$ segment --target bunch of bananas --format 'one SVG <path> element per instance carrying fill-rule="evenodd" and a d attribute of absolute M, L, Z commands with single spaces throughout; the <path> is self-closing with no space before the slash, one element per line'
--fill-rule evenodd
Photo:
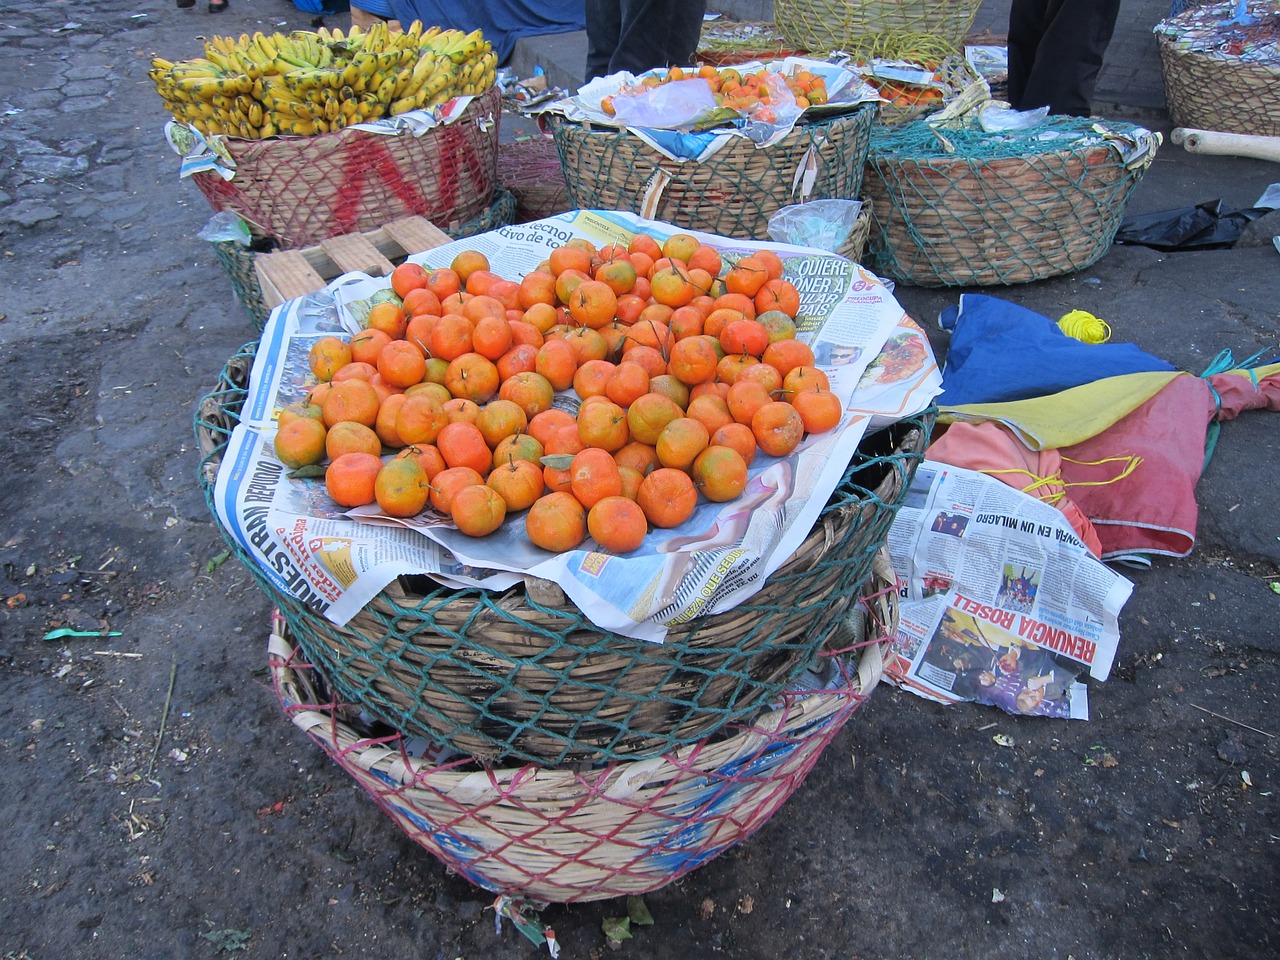
<path fill-rule="evenodd" d="M 312 135 L 413 110 L 434 107 L 460 95 L 477 95 L 494 86 L 498 58 L 479 30 L 464 35 L 460 30 L 425 29 L 417 20 L 405 31 L 392 31 L 381 21 L 364 32 L 355 26 L 345 36 L 342 30 L 295 31 L 287 35 L 242 34 L 238 39 L 217 36 L 205 42 L 205 57 L 175 63 L 161 58 L 153 59 L 149 75 L 172 116 L 207 135 L 219 134 L 254 139 L 283 135 Z"/>

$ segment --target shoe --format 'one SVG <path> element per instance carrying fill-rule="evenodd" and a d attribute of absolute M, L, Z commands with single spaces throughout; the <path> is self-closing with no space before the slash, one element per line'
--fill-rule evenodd
<path fill-rule="evenodd" d="M 212 14 L 226 11 L 229 6 L 229 0 L 223 0 L 219 4 L 211 1 L 208 4 L 208 12 Z"/>

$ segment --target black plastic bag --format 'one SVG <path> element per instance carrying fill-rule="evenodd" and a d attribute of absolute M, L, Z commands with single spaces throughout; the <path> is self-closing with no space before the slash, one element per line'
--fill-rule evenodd
<path fill-rule="evenodd" d="M 1250 208 L 1233 211 L 1224 211 L 1221 199 L 1187 207 L 1146 214 L 1128 216 L 1123 219 L 1114 240 L 1118 244 L 1141 245 L 1164 251 L 1225 248 L 1232 246 L 1249 223 L 1270 212 L 1269 208 Z"/>

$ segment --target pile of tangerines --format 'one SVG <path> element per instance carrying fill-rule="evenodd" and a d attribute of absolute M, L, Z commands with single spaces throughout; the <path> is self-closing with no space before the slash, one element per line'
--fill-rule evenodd
<path fill-rule="evenodd" d="M 784 85 L 800 109 L 826 103 L 828 99 L 825 77 L 798 67 L 787 73 L 778 73 L 762 68 L 744 73 L 734 67 L 719 68 L 704 64 L 695 68 L 669 67 L 665 73 L 648 73 L 633 87 L 625 87 L 617 94 L 605 96 L 601 102 L 601 111 L 610 116 L 616 115 L 616 96 L 636 95 L 669 82 L 694 78 L 703 78 L 711 88 L 718 106 L 728 108 L 766 123 L 776 123 L 777 115 L 773 107 Z"/>
<path fill-rule="evenodd" d="M 794 338 L 799 296 L 776 253 L 761 250 L 728 263 L 717 250 L 684 233 L 660 241 L 641 233 L 628 243 L 597 248 L 585 239 L 570 240 L 519 281 L 502 278 L 478 250 L 462 251 L 448 267 L 431 270 L 406 262 L 389 278 L 395 296 L 372 306 L 364 330 L 348 339 L 330 336 L 315 341 L 308 360 L 319 385 L 280 414 L 274 449 L 282 463 L 294 469 L 323 465 L 326 489 L 336 503 L 350 508 L 375 503 L 389 517 L 413 517 L 430 506 L 448 516 L 463 534 L 485 537 L 521 510 L 529 541 L 546 550 L 564 552 L 592 536 L 604 552 L 626 553 L 638 548 L 650 527 L 675 528 L 690 518 L 700 498 L 723 503 L 741 495 L 756 453 L 780 457 L 794 450 L 806 434 L 828 431 L 841 421 L 842 407 L 807 345 Z M 577 396 L 576 414 L 553 404 L 559 392 Z"/>

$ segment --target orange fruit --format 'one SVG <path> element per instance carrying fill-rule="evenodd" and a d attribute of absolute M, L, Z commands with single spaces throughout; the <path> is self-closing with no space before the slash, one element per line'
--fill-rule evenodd
<path fill-rule="evenodd" d="M 447 466 L 437 448 L 432 444 L 407 445 L 395 455 L 399 458 L 409 457 L 416 459 L 430 481 L 440 473 L 445 470 Z"/>
<path fill-rule="evenodd" d="M 769 455 L 778 457 L 785 456 L 794 450 L 799 444 L 804 434 L 804 425 L 799 413 L 790 404 L 783 401 L 770 401 L 759 408 L 752 417 L 751 427 L 760 450 Z"/>
<path fill-rule="evenodd" d="M 399 448 L 406 445 L 396 429 L 396 420 L 400 410 L 409 398 L 407 394 L 397 393 L 384 398 L 380 404 L 374 427 L 375 432 L 384 447 Z"/>
<path fill-rule="evenodd" d="M 429 485 L 425 472 L 416 460 L 411 458 L 394 459 L 383 465 L 375 480 L 374 486 L 375 498 L 381 510 L 389 516 L 402 518 L 415 516 L 423 510 L 427 502 Z"/>
<path fill-rule="evenodd" d="M 545 489 L 543 470 L 539 464 L 527 460 L 515 459 L 495 467 L 485 482 L 502 497 L 509 513 L 529 508 L 543 493 Z"/>
<path fill-rule="evenodd" d="M 590 279 L 579 284 L 573 292 L 568 302 L 570 315 L 579 324 L 594 329 L 601 328 L 614 320 L 617 304 L 617 294 L 606 282 Z"/>
<path fill-rule="evenodd" d="M 485 478 L 473 468 L 463 466 L 447 468 L 438 472 L 431 480 L 428 496 L 430 504 L 441 513 L 449 514 L 453 496 L 461 489 L 485 482 Z"/>
<path fill-rule="evenodd" d="M 753 298 L 758 314 L 776 310 L 794 319 L 799 314 L 800 300 L 798 289 L 787 280 L 779 278 L 767 280 Z"/>
<path fill-rule="evenodd" d="M 349 344 L 351 361 L 376 365 L 378 356 L 384 346 L 388 343 L 392 342 L 390 336 L 381 330 L 366 329 L 359 332 L 352 337 Z"/>
<path fill-rule="evenodd" d="M 749 425 L 757 410 L 774 399 L 761 383 L 740 377 L 730 386 L 726 402 L 728 411 L 733 420 L 741 424 Z"/>
<path fill-rule="evenodd" d="M 715 378 L 717 365 L 720 359 L 720 355 L 711 339 L 705 336 L 695 336 L 676 341 L 670 348 L 668 368 L 669 372 L 687 385 L 709 382 Z"/>
<path fill-rule="evenodd" d="M 493 447 L 490 466 L 493 468 L 516 461 L 522 460 L 540 464 L 545 451 L 541 443 L 526 433 L 517 433 L 502 439 Z"/>
<path fill-rule="evenodd" d="M 577 357 L 572 346 L 563 340 L 547 340 L 539 350 L 535 363 L 535 371 L 546 379 L 555 390 L 564 390 L 572 386 L 573 378 L 578 366 Z"/>
<path fill-rule="evenodd" d="M 757 314 L 756 320 L 762 324 L 768 333 L 770 343 L 780 340 L 794 339 L 797 331 L 793 318 L 778 310 L 767 310 Z"/>
<path fill-rule="evenodd" d="M 505 499 L 495 490 L 486 484 L 465 486 L 453 496 L 450 503 L 450 515 L 458 530 L 467 536 L 483 537 L 497 530 L 505 519 L 507 510 Z"/>
<path fill-rule="evenodd" d="M 390 276 L 391 288 L 403 300 L 411 291 L 426 288 L 428 271 L 419 264 L 406 262 L 395 267 Z"/>
<path fill-rule="evenodd" d="M 555 284 L 555 275 L 547 271 L 535 270 L 524 276 L 519 283 L 519 291 L 517 295 L 519 306 L 527 312 L 534 304 L 554 305 L 556 301 Z"/>
<path fill-rule="evenodd" d="M 422 381 L 426 373 L 426 359 L 422 350 L 415 344 L 407 340 L 392 340 L 385 345 L 378 355 L 377 369 L 384 382 L 393 387 L 404 388 Z"/>
<path fill-rule="evenodd" d="M 449 422 L 449 415 L 437 398 L 422 393 L 408 397 L 396 412 L 395 429 L 401 440 L 401 445 L 434 444 L 440 433 Z"/>
<path fill-rule="evenodd" d="M 682 411 L 687 408 L 690 397 L 690 387 L 675 376 L 670 374 L 664 374 L 650 379 L 650 392 L 665 395 L 678 405 Z"/>
<path fill-rule="evenodd" d="M 706 447 L 695 459 L 690 470 L 696 488 L 706 499 L 716 502 L 725 502 L 736 499 L 745 489 L 748 479 L 747 463 L 739 452 L 727 446 L 713 446 Z"/>
<path fill-rule="evenodd" d="M 277 457 L 284 465 L 292 469 L 319 463 L 325 456 L 325 446 L 327 431 L 325 425 L 319 420 L 308 417 L 299 417 L 278 428 L 274 440 L 274 450 Z"/>
<path fill-rule="evenodd" d="M 552 492 L 541 497 L 530 507 L 525 519 L 526 534 L 531 542 L 543 549 L 553 552 L 562 553 L 573 549 L 580 545 L 586 536 L 586 512 L 580 503 L 568 492 Z"/>
<path fill-rule="evenodd" d="M 719 341 L 726 354 L 750 355 L 757 358 L 761 357 L 770 342 L 768 330 L 757 320 L 742 319 L 728 323 L 719 335 Z"/>
<path fill-rule="evenodd" d="M 616 369 L 616 365 L 609 361 L 601 359 L 592 359 L 583 363 L 575 373 L 573 381 L 573 390 L 582 398 L 606 394 L 606 387 L 609 380 Z"/>
<path fill-rule="evenodd" d="M 469 399 L 478 404 L 484 404 L 497 396 L 501 383 L 500 376 L 494 363 L 478 353 L 469 352 L 461 355 L 450 362 L 445 377 L 445 385 L 454 397 Z"/>
<path fill-rule="evenodd" d="M 469 249 L 459 252 L 453 259 L 449 267 L 464 285 L 471 274 L 477 270 L 490 270 L 490 263 L 486 255 L 476 250 Z"/>
<path fill-rule="evenodd" d="M 687 262 L 702 245 L 698 239 L 687 233 L 676 233 L 668 237 L 663 243 L 661 249 L 662 255 L 669 258 L 678 259 Z"/>
<path fill-rule="evenodd" d="M 714 392 L 709 392 L 696 396 L 692 396 L 685 415 L 702 423 L 707 429 L 709 433 L 713 433 L 722 426 L 735 422 L 735 418 L 731 415 L 725 398 Z M 704 384 L 703 387 L 714 387 L 720 385 Z"/>
<path fill-rule="evenodd" d="M 389 335 L 393 340 L 404 338 L 407 327 L 407 317 L 402 309 L 397 305 L 389 301 L 384 301 L 376 304 L 371 308 L 364 326 L 369 329 L 378 329 Z"/>
<path fill-rule="evenodd" d="M 341 421 L 333 426 L 328 432 L 325 443 L 326 456 L 332 460 L 345 453 L 360 452 L 381 455 L 383 443 L 376 430 L 362 424 L 351 421 Z"/>
<path fill-rule="evenodd" d="M 482 433 L 474 423 L 462 421 L 448 423 L 437 435 L 435 443 L 449 467 L 468 466 L 482 475 L 487 475 L 492 465 L 492 453 L 485 441 Z"/>
<path fill-rule="evenodd" d="M 691 478 L 684 471 L 662 466 L 644 478 L 637 493 L 637 501 L 649 522 L 655 527 L 670 528 L 679 526 L 691 517 L 697 504 L 698 494 Z"/>
<path fill-rule="evenodd" d="M 334 336 L 327 336 L 319 339 L 311 347 L 308 355 L 309 367 L 316 379 L 322 381 L 329 381 L 339 369 L 352 362 L 352 351 L 348 343 Z"/>
<path fill-rule="evenodd" d="M 353 421 L 372 427 L 376 422 L 376 416 L 380 401 L 375 390 L 366 380 L 352 379 L 333 384 L 325 397 L 322 406 L 322 415 L 325 426 L 331 428 L 338 422 Z"/>
<path fill-rule="evenodd" d="M 573 495 L 583 507 L 589 509 L 604 497 L 621 495 L 622 483 L 618 465 L 609 453 L 599 447 L 588 447 L 573 456 L 569 469 L 570 479 L 570 489 Z"/>
<path fill-rule="evenodd" d="M 330 382 L 335 384 L 352 379 L 360 379 L 370 383 L 377 372 L 377 368 L 375 364 L 354 361 L 339 368 L 334 374 Z"/>
<path fill-rule="evenodd" d="M 549 408 L 535 414 L 529 420 L 527 432 L 546 447 L 551 437 L 558 431 L 566 427 L 571 427 L 576 434 L 576 419 L 572 414 L 565 410 L 557 408 Z"/>
<path fill-rule="evenodd" d="M 651 298 L 659 304 L 674 308 L 687 305 L 699 292 L 688 276 L 687 271 L 674 266 L 668 266 L 655 270 L 650 278 Z"/>
<path fill-rule="evenodd" d="M 548 264 L 553 275 L 558 277 L 567 270 L 576 270 L 589 275 L 591 268 L 591 254 L 586 250 L 578 246 L 562 245 L 552 250 L 548 258 Z"/>
<path fill-rule="evenodd" d="M 512 347 L 514 336 L 511 323 L 505 317 L 496 317 L 486 316 L 476 321 L 472 333 L 473 351 L 492 361 L 496 361 Z"/>
<path fill-rule="evenodd" d="M 792 405 L 799 415 L 807 433 L 820 433 L 830 430 L 839 424 L 843 413 L 842 405 L 838 397 L 828 389 L 823 387 L 812 387 L 800 391 L 791 398 Z"/>
<path fill-rule="evenodd" d="M 523 408 L 513 401 L 499 398 L 492 400 L 483 406 L 477 418 L 476 423 L 489 447 L 494 448 L 504 438 L 524 431 L 528 424 L 528 418 Z"/>
<path fill-rule="evenodd" d="M 639 548 L 648 532 L 648 521 L 642 509 L 634 501 L 623 496 L 608 496 L 599 500 L 588 509 L 587 520 L 588 531 L 602 549 L 615 554 L 629 553 Z"/>
<path fill-rule="evenodd" d="M 736 450 L 749 467 L 755 457 L 758 447 L 750 427 L 742 423 L 735 422 L 721 427 L 711 435 L 711 446 L 724 446 Z"/>
<path fill-rule="evenodd" d="M 447 361 L 451 361 L 472 350 L 472 339 L 474 327 L 474 322 L 459 313 L 446 313 L 437 319 L 430 329 L 429 354 Z"/>
<path fill-rule="evenodd" d="M 741 294 L 754 299 L 756 295 L 769 279 L 767 264 L 751 255 L 741 258 L 725 273 L 724 280 L 727 292 Z"/>
<path fill-rule="evenodd" d="M 333 459 L 325 470 L 325 486 L 330 497 L 341 506 L 356 507 L 375 502 L 375 481 L 383 466 L 380 457 L 366 453 L 347 453 Z"/>
<path fill-rule="evenodd" d="M 424 286 L 411 291 L 404 297 L 401 307 L 406 316 L 411 320 L 416 316 L 438 316 L 442 312 L 440 298 L 428 288 Z"/>
<path fill-rule="evenodd" d="M 521 343 L 512 347 L 498 359 L 495 364 L 499 374 L 500 380 L 503 384 L 518 373 L 525 373 L 534 371 L 538 346 L 527 343 Z"/>
<path fill-rule="evenodd" d="M 650 378 L 648 372 L 638 363 L 625 360 L 610 371 L 604 385 L 604 395 L 624 409 L 649 390 L 648 386 Z"/>
<path fill-rule="evenodd" d="M 476 402 L 467 398 L 451 398 L 441 404 L 451 422 L 464 422 L 474 424 L 477 420 L 481 408 Z"/>
<path fill-rule="evenodd" d="M 449 268 L 437 268 L 428 272 L 427 288 L 436 295 L 438 300 L 442 301 L 446 298 L 457 293 L 461 290 L 461 278 L 455 271 Z"/>
<path fill-rule="evenodd" d="M 530 422 L 540 413 L 550 410 L 555 396 L 555 387 L 545 376 L 535 371 L 524 371 L 516 374 L 504 380 L 499 389 L 499 397 L 513 401 L 523 409 Z"/>
<path fill-rule="evenodd" d="M 662 431 L 670 422 L 683 416 L 683 409 L 672 399 L 664 395 L 656 393 L 648 393 L 636 399 L 627 409 L 626 418 L 629 431 L 632 440 L 651 445 L 655 444 Z"/>
<path fill-rule="evenodd" d="M 800 366 L 814 366 L 816 361 L 812 349 L 806 344 L 800 341 L 792 339 L 775 341 L 767 347 L 762 357 L 763 362 L 776 368 L 783 377 L 793 369 Z"/>
<path fill-rule="evenodd" d="M 791 401 L 796 394 L 803 390 L 815 388 L 829 389 L 830 385 L 827 375 L 821 370 L 814 366 L 803 365 L 792 368 L 783 378 L 783 389 L 778 398 Z"/>
<path fill-rule="evenodd" d="M 689 417 L 681 417 L 672 421 L 664 427 L 654 444 L 657 456 L 664 467 L 672 467 L 682 470 L 688 470 L 696 458 L 709 444 L 710 432 L 702 422 Z"/>
<path fill-rule="evenodd" d="M 600 448 L 611 453 L 622 448 L 631 439 L 627 411 L 607 398 L 599 395 L 590 405 L 585 404 L 579 408 L 577 420 L 577 430 L 580 438 L 586 446 Z"/>

